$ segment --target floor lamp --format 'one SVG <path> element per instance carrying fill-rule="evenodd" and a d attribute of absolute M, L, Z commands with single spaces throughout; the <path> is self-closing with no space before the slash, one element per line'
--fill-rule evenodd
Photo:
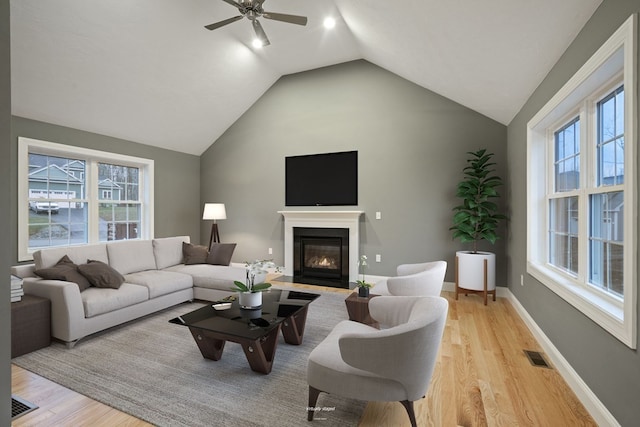
<path fill-rule="evenodd" d="M 213 220 L 211 231 L 211 235 L 209 243 L 209 250 L 213 243 L 215 242 L 220 243 L 220 238 L 218 229 L 217 220 L 222 220 L 226 219 L 226 214 L 225 205 L 222 203 L 205 203 L 203 215 L 203 220 Z"/>

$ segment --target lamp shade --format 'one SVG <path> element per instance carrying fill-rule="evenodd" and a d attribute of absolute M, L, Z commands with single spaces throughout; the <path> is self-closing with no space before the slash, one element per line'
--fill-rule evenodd
<path fill-rule="evenodd" d="M 203 215 L 203 220 L 219 220 L 226 219 L 226 214 L 225 205 L 222 203 L 205 203 Z"/>

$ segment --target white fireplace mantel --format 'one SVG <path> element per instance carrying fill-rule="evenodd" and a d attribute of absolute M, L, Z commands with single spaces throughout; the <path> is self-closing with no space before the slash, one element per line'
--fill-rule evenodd
<path fill-rule="evenodd" d="M 358 275 L 359 245 L 359 218 L 365 212 L 361 211 L 278 211 L 278 213 L 283 215 L 285 220 L 284 233 L 284 274 L 288 276 L 293 276 L 294 265 L 293 242 L 293 229 L 297 227 L 314 228 L 344 228 L 349 230 L 349 282 L 356 282 Z"/>

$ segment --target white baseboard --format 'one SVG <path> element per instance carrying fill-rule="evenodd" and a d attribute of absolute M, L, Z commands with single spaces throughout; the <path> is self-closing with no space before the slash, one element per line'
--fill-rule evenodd
<path fill-rule="evenodd" d="M 560 374 L 599 426 L 604 426 L 619 427 L 620 425 L 614 417 L 586 384 L 545 334 L 508 288 L 497 288 L 505 290 L 498 293 L 509 300 L 514 308 L 542 347 L 549 358 Z"/>

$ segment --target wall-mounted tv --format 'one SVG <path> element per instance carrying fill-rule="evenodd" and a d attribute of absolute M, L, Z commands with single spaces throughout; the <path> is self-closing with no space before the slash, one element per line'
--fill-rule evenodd
<path fill-rule="evenodd" d="M 286 183 L 285 206 L 342 206 L 358 204 L 358 155 L 357 151 L 329 153 L 286 157 L 285 162 L 285 179 Z"/>

